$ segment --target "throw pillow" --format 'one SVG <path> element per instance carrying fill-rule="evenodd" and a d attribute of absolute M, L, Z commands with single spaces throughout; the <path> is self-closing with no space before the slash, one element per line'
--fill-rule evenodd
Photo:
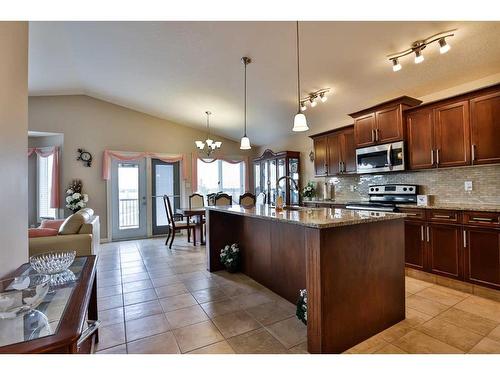
<path fill-rule="evenodd" d="M 67 218 L 66 218 L 59 229 L 59 234 L 62 235 L 77 234 L 84 223 L 85 221 L 85 217 L 77 212 L 77 213 L 73 214 Z"/>
<path fill-rule="evenodd" d="M 59 233 L 57 229 L 49 228 L 29 228 L 28 230 L 28 234 L 29 238 L 55 236 Z"/>

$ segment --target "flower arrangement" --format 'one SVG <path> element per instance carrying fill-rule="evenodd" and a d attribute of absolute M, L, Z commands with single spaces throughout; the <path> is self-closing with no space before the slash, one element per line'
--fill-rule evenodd
<path fill-rule="evenodd" d="M 66 207 L 75 213 L 81 209 L 86 207 L 88 200 L 88 194 L 82 194 L 82 184 L 81 180 L 73 180 L 66 191 Z"/>
<path fill-rule="evenodd" d="M 302 193 L 303 197 L 308 198 L 312 198 L 315 194 L 315 192 L 314 183 L 310 181 L 307 184 L 303 189 Z"/>
<path fill-rule="evenodd" d="M 302 289 L 299 293 L 299 298 L 297 302 L 296 309 L 296 314 L 297 318 L 301 321 L 306 325 L 307 325 L 307 291 L 306 289 Z"/>
<path fill-rule="evenodd" d="M 232 245 L 226 245 L 220 252 L 220 258 L 221 262 L 226 268 L 228 272 L 235 272 L 238 270 L 240 263 L 240 250 L 237 244 L 233 243 Z"/>

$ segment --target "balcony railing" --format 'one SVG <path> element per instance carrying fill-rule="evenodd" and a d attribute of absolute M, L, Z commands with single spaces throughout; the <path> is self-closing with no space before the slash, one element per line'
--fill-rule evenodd
<path fill-rule="evenodd" d="M 119 225 L 120 229 L 124 229 L 139 228 L 139 199 L 119 199 Z"/>

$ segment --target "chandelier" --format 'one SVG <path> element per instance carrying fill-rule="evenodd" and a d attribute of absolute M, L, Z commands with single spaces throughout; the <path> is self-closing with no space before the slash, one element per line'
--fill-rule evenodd
<path fill-rule="evenodd" d="M 196 146 L 199 150 L 204 152 L 207 157 L 208 157 L 215 151 L 221 148 L 222 142 L 220 141 L 215 141 L 210 138 L 209 116 L 211 115 L 211 111 L 204 111 L 207 116 L 207 139 L 204 141 L 198 141 L 200 140 L 195 141 Z"/>

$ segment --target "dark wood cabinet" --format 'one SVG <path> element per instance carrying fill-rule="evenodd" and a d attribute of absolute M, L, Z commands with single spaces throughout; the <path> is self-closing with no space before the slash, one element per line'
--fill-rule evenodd
<path fill-rule="evenodd" d="M 465 272 L 465 280 L 471 282 L 479 284 L 488 287 L 500 288 L 500 230 L 471 227 L 464 227 L 464 236 L 465 258 L 464 266 Z"/>
<path fill-rule="evenodd" d="M 311 136 L 313 140 L 313 144 L 315 155 L 314 163 L 315 169 L 315 173 L 316 177 L 329 176 L 346 173 L 356 173 L 356 153 L 354 137 L 354 128 L 352 125 L 347 127 L 342 128 L 332 131 Z"/>
<path fill-rule="evenodd" d="M 437 167 L 445 167 L 462 166 L 470 164 L 470 140 L 469 117 L 469 102 L 465 100 L 438 107 L 434 109 L 434 124 L 435 162 Z"/>
<path fill-rule="evenodd" d="M 315 153 L 314 160 L 314 167 L 316 176 L 327 176 L 327 160 L 328 156 L 327 151 L 327 136 L 321 136 L 313 139 L 314 155 Z"/>
<path fill-rule="evenodd" d="M 425 257 L 426 242 L 425 241 L 425 225 L 423 222 L 407 220 L 405 222 L 405 261 L 406 265 L 417 269 L 424 270 L 426 264 Z"/>
<path fill-rule="evenodd" d="M 472 164 L 500 163 L 500 149 L 498 141 L 500 138 L 500 91 L 470 99 L 470 120 L 471 138 Z"/>
<path fill-rule="evenodd" d="M 406 117 L 407 137 L 408 151 L 409 169 L 421 169 L 432 168 L 434 165 L 434 157 L 433 116 L 433 112 L 431 108 L 410 113 Z"/>
<path fill-rule="evenodd" d="M 428 232 L 427 237 L 429 249 L 428 253 L 429 265 L 429 270 L 433 273 L 452 278 L 461 279 L 463 274 L 462 259 L 462 254 L 461 227 L 447 224 L 442 224 L 432 223 L 427 226 Z"/>
<path fill-rule="evenodd" d="M 357 148 L 365 147 L 373 145 L 399 141 L 404 140 L 405 136 L 405 129 L 403 121 L 403 111 L 414 106 L 419 105 L 421 101 L 407 96 L 403 96 L 367 109 L 350 114 L 354 121 L 354 128 L 355 144 Z"/>

